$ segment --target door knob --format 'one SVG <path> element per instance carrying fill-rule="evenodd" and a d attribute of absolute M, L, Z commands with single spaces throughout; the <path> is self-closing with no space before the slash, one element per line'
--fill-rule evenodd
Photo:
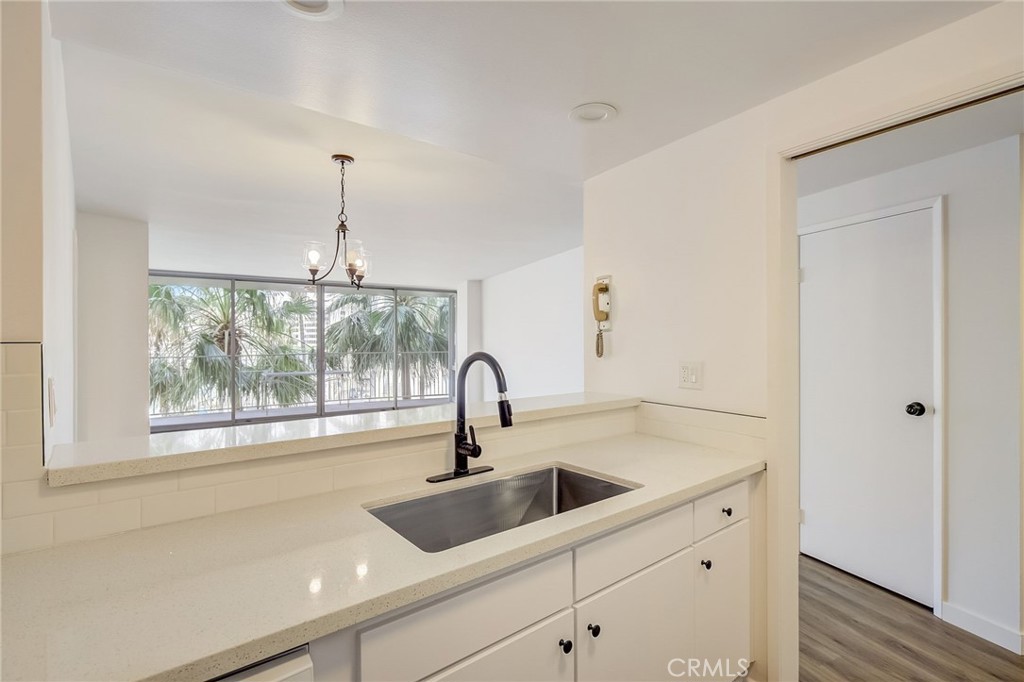
<path fill-rule="evenodd" d="M 601 625 L 588 624 L 587 629 L 591 632 L 592 637 L 596 638 L 600 635 L 601 629 Z"/>
<path fill-rule="evenodd" d="M 573 644 L 571 640 L 561 639 L 559 642 L 559 646 L 562 650 L 564 654 L 568 654 L 572 652 Z"/>
<path fill-rule="evenodd" d="M 905 406 L 906 413 L 911 416 L 923 416 L 927 411 L 926 407 L 922 403 L 918 402 L 913 402 Z"/>

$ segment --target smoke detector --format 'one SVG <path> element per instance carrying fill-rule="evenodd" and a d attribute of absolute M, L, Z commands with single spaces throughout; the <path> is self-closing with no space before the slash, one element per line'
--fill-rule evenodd
<path fill-rule="evenodd" d="M 583 123 L 596 123 L 611 120 L 617 116 L 618 110 L 613 106 L 609 104 L 600 102 L 592 102 L 579 105 L 571 110 L 569 114 L 569 119 Z"/>
<path fill-rule="evenodd" d="M 343 0 L 284 0 L 284 6 L 292 13 L 308 19 L 326 19 L 335 15 L 340 11 L 343 4 Z"/>

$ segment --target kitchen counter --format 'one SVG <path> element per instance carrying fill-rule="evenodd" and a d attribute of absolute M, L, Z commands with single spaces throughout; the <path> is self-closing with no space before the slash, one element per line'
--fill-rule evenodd
<path fill-rule="evenodd" d="M 655 513 L 764 469 L 764 460 L 650 436 L 634 434 L 492 461 L 497 471 L 453 483 L 430 485 L 418 477 L 212 516 L 2 559 L 2 678 L 6 680 L 76 680 L 207 679 L 395 609 L 476 581 L 496 572 L 567 547 L 586 538 Z M 435 554 L 425 554 L 365 511 L 363 506 L 477 483 L 554 462 L 638 483 L 644 487 L 613 498 Z"/>
<path fill-rule="evenodd" d="M 159 433 L 107 441 L 91 441 L 55 446 L 47 466 L 47 482 L 52 487 L 56 487 L 246 461 L 424 436 L 454 432 L 455 404 L 447 403 L 438 405 L 303 419 Z M 596 393 L 578 393 L 517 399 L 513 401 L 516 423 L 639 406 L 640 398 Z M 477 428 L 499 425 L 494 402 L 467 404 L 467 416 Z"/>

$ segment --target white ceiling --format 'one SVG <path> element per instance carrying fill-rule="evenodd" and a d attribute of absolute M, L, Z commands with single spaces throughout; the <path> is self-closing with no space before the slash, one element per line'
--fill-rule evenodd
<path fill-rule="evenodd" d="M 799 195 L 805 196 L 901 168 L 920 163 L 1016 135 L 1024 134 L 1024 92 L 1006 96 L 812 156 L 798 160 Z"/>
<path fill-rule="evenodd" d="M 154 266 L 296 276 L 298 244 L 307 239 L 332 237 L 337 175 L 328 155 L 342 151 L 358 157 L 349 174 L 350 225 L 377 255 L 373 280 L 444 285 L 498 273 L 582 242 L 581 180 L 680 137 L 987 6 L 977 2 L 535 2 L 349 2 L 329 21 L 309 21 L 273 2 L 76 2 L 52 4 L 53 35 L 63 41 L 77 194 L 81 207 L 149 221 Z M 615 121 L 587 127 L 567 120 L 569 108 L 589 100 L 609 101 L 622 112 Z"/>
<path fill-rule="evenodd" d="M 76 191 L 80 209 L 148 221 L 152 268 L 269 276 L 303 277 L 300 260 L 304 240 L 333 241 L 338 205 L 339 170 L 329 157 L 332 151 L 351 153 L 357 160 L 347 171 L 347 211 L 353 238 L 361 238 L 375 256 L 372 280 L 385 283 L 446 286 L 495 274 L 579 245 L 582 210 L 579 189 L 566 182 L 553 183 L 482 160 L 192 77 L 73 45 L 63 45 Z"/>

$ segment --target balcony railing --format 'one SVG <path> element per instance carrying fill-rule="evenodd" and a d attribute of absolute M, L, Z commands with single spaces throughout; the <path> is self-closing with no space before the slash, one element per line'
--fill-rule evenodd
<path fill-rule="evenodd" d="M 450 400 L 453 378 L 449 352 L 361 352 L 325 355 L 322 400 L 318 400 L 318 381 L 315 349 L 306 352 L 274 354 L 242 354 L 233 368 L 230 357 L 210 358 L 206 357 L 153 355 L 150 362 L 152 394 L 150 416 L 153 429 L 176 428 L 186 424 L 207 425 L 250 421 L 254 419 L 299 417 L 369 409 L 396 408 Z"/>

